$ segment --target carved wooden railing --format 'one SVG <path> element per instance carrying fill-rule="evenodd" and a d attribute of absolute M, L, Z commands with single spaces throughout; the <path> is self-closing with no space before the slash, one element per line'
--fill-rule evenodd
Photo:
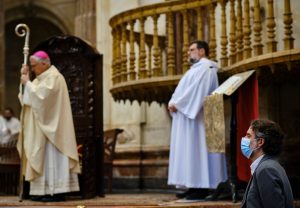
<path fill-rule="evenodd" d="M 283 14 L 275 14 L 273 0 L 265 0 L 264 5 L 260 5 L 260 0 L 181 0 L 166 2 L 137 8 L 116 15 L 109 21 L 112 28 L 113 45 L 112 70 L 112 84 L 111 92 L 115 100 L 145 101 L 149 102 L 156 101 L 160 103 L 167 103 L 182 74 L 188 70 L 187 52 L 190 41 L 197 39 L 205 40 L 209 43 L 210 51 L 210 58 L 218 62 L 221 69 L 220 73 L 221 77 L 227 77 L 231 74 L 252 69 L 259 71 L 267 66 L 274 74 L 277 64 L 283 64 L 287 69 L 291 69 L 300 58 L 300 49 L 294 49 L 294 41 L 292 27 L 293 20 L 291 11 L 292 3 L 298 0 L 288 0 L 276 1 L 277 7 L 283 8 Z M 276 22 L 275 17 L 282 15 L 283 25 Z M 276 37 L 276 30 L 284 31 L 283 37 Z M 158 28 L 165 28 L 165 32 L 159 35 Z M 282 48 L 277 47 L 279 41 L 283 41 Z M 151 32 L 145 33 L 150 28 Z"/>

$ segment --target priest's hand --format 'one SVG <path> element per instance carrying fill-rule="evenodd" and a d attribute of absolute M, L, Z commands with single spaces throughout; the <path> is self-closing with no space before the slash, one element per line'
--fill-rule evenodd
<path fill-rule="evenodd" d="M 170 112 L 177 112 L 177 109 L 175 105 L 173 104 L 169 104 L 168 109 Z"/>

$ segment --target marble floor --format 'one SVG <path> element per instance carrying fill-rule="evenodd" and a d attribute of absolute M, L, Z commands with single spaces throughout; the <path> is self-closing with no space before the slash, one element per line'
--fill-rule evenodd
<path fill-rule="evenodd" d="M 130 193 L 126 194 L 122 193 L 123 194 L 108 194 L 104 197 L 96 197 L 92 199 L 82 199 L 78 197 L 67 197 L 66 201 L 62 202 L 34 202 L 30 200 L 24 200 L 20 202 L 18 196 L 0 196 L 0 208 L 10 207 L 8 208 L 14 207 L 19 208 L 23 207 L 28 208 L 42 208 L 46 207 L 55 208 L 53 207 L 62 208 L 94 208 L 98 207 L 111 208 L 122 208 L 120 207 L 129 208 L 156 208 L 160 207 L 177 208 L 240 208 L 240 202 L 234 203 L 230 201 L 217 201 L 213 202 L 195 201 L 188 201 L 180 200 L 176 199 L 174 194 L 168 193 Z M 300 207 L 300 199 L 295 202 L 296 207 Z"/>
<path fill-rule="evenodd" d="M 173 194 L 167 193 L 147 193 L 127 194 L 121 193 L 123 194 L 108 194 L 104 197 L 98 197 L 91 199 L 82 199 L 74 197 L 68 197 L 66 201 L 62 202 L 34 202 L 30 200 L 24 200 L 20 202 L 18 196 L 0 196 L 0 207 L 31 207 L 35 208 L 50 207 L 57 207 L 61 208 L 63 207 L 84 208 L 105 207 L 110 208 L 127 207 L 125 208 L 134 207 L 144 208 L 159 207 L 194 207 L 192 208 L 201 207 L 206 208 L 210 207 L 219 208 L 238 208 L 240 205 L 240 203 L 233 203 L 229 201 L 207 202 L 193 202 L 189 201 L 177 200 Z"/>

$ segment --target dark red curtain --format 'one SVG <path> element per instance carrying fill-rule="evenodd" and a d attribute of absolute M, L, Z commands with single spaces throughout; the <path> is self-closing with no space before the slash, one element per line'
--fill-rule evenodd
<path fill-rule="evenodd" d="M 248 181 L 251 175 L 250 168 L 250 160 L 243 156 L 240 148 L 241 138 L 246 135 L 248 129 L 251 121 L 259 117 L 258 106 L 258 83 L 255 72 L 248 79 L 239 89 L 238 92 L 237 115 L 237 171 L 237 175 L 239 180 L 244 181 Z"/>

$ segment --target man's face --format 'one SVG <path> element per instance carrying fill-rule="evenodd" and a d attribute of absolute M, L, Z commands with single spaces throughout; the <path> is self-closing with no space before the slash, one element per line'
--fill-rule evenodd
<path fill-rule="evenodd" d="M 256 141 L 254 132 L 250 126 L 248 130 L 247 129 L 246 137 L 250 139 L 250 147 L 251 149 L 255 149 L 256 147 Z"/>
<path fill-rule="evenodd" d="M 45 70 L 46 72 L 47 67 L 45 63 L 38 62 L 38 61 L 33 58 L 30 58 L 30 65 L 31 69 L 34 73 L 37 76 L 44 72 Z"/>
<path fill-rule="evenodd" d="M 189 47 L 188 54 L 189 62 L 192 64 L 197 63 L 203 56 L 204 58 L 205 53 L 203 48 L 199 49 L 198 50 L 197 45 L 198 44 L 194 43 Z"/>
<path fill-rule="evenodd" d="M 3 113 L 3 117 L 8 121 L 12 118 L 12 114 L 9 110 L 5 110 Z"/>
<path fill-rule="evenodd" d="M 252 155 L 250 156 L 253 157 L 254 157 L 256 152 L 257 151 L 254 151 L 259 149 L 263 146 L 264 142 L 264 139 L 262 138 L 256 138 L 255 134 L 256 133 L 252 130 L 251 125 L 247 131 L 246 136 L 246 137 L 250 139 L 250 147 L 253 151 L 254 150 Z"/>

